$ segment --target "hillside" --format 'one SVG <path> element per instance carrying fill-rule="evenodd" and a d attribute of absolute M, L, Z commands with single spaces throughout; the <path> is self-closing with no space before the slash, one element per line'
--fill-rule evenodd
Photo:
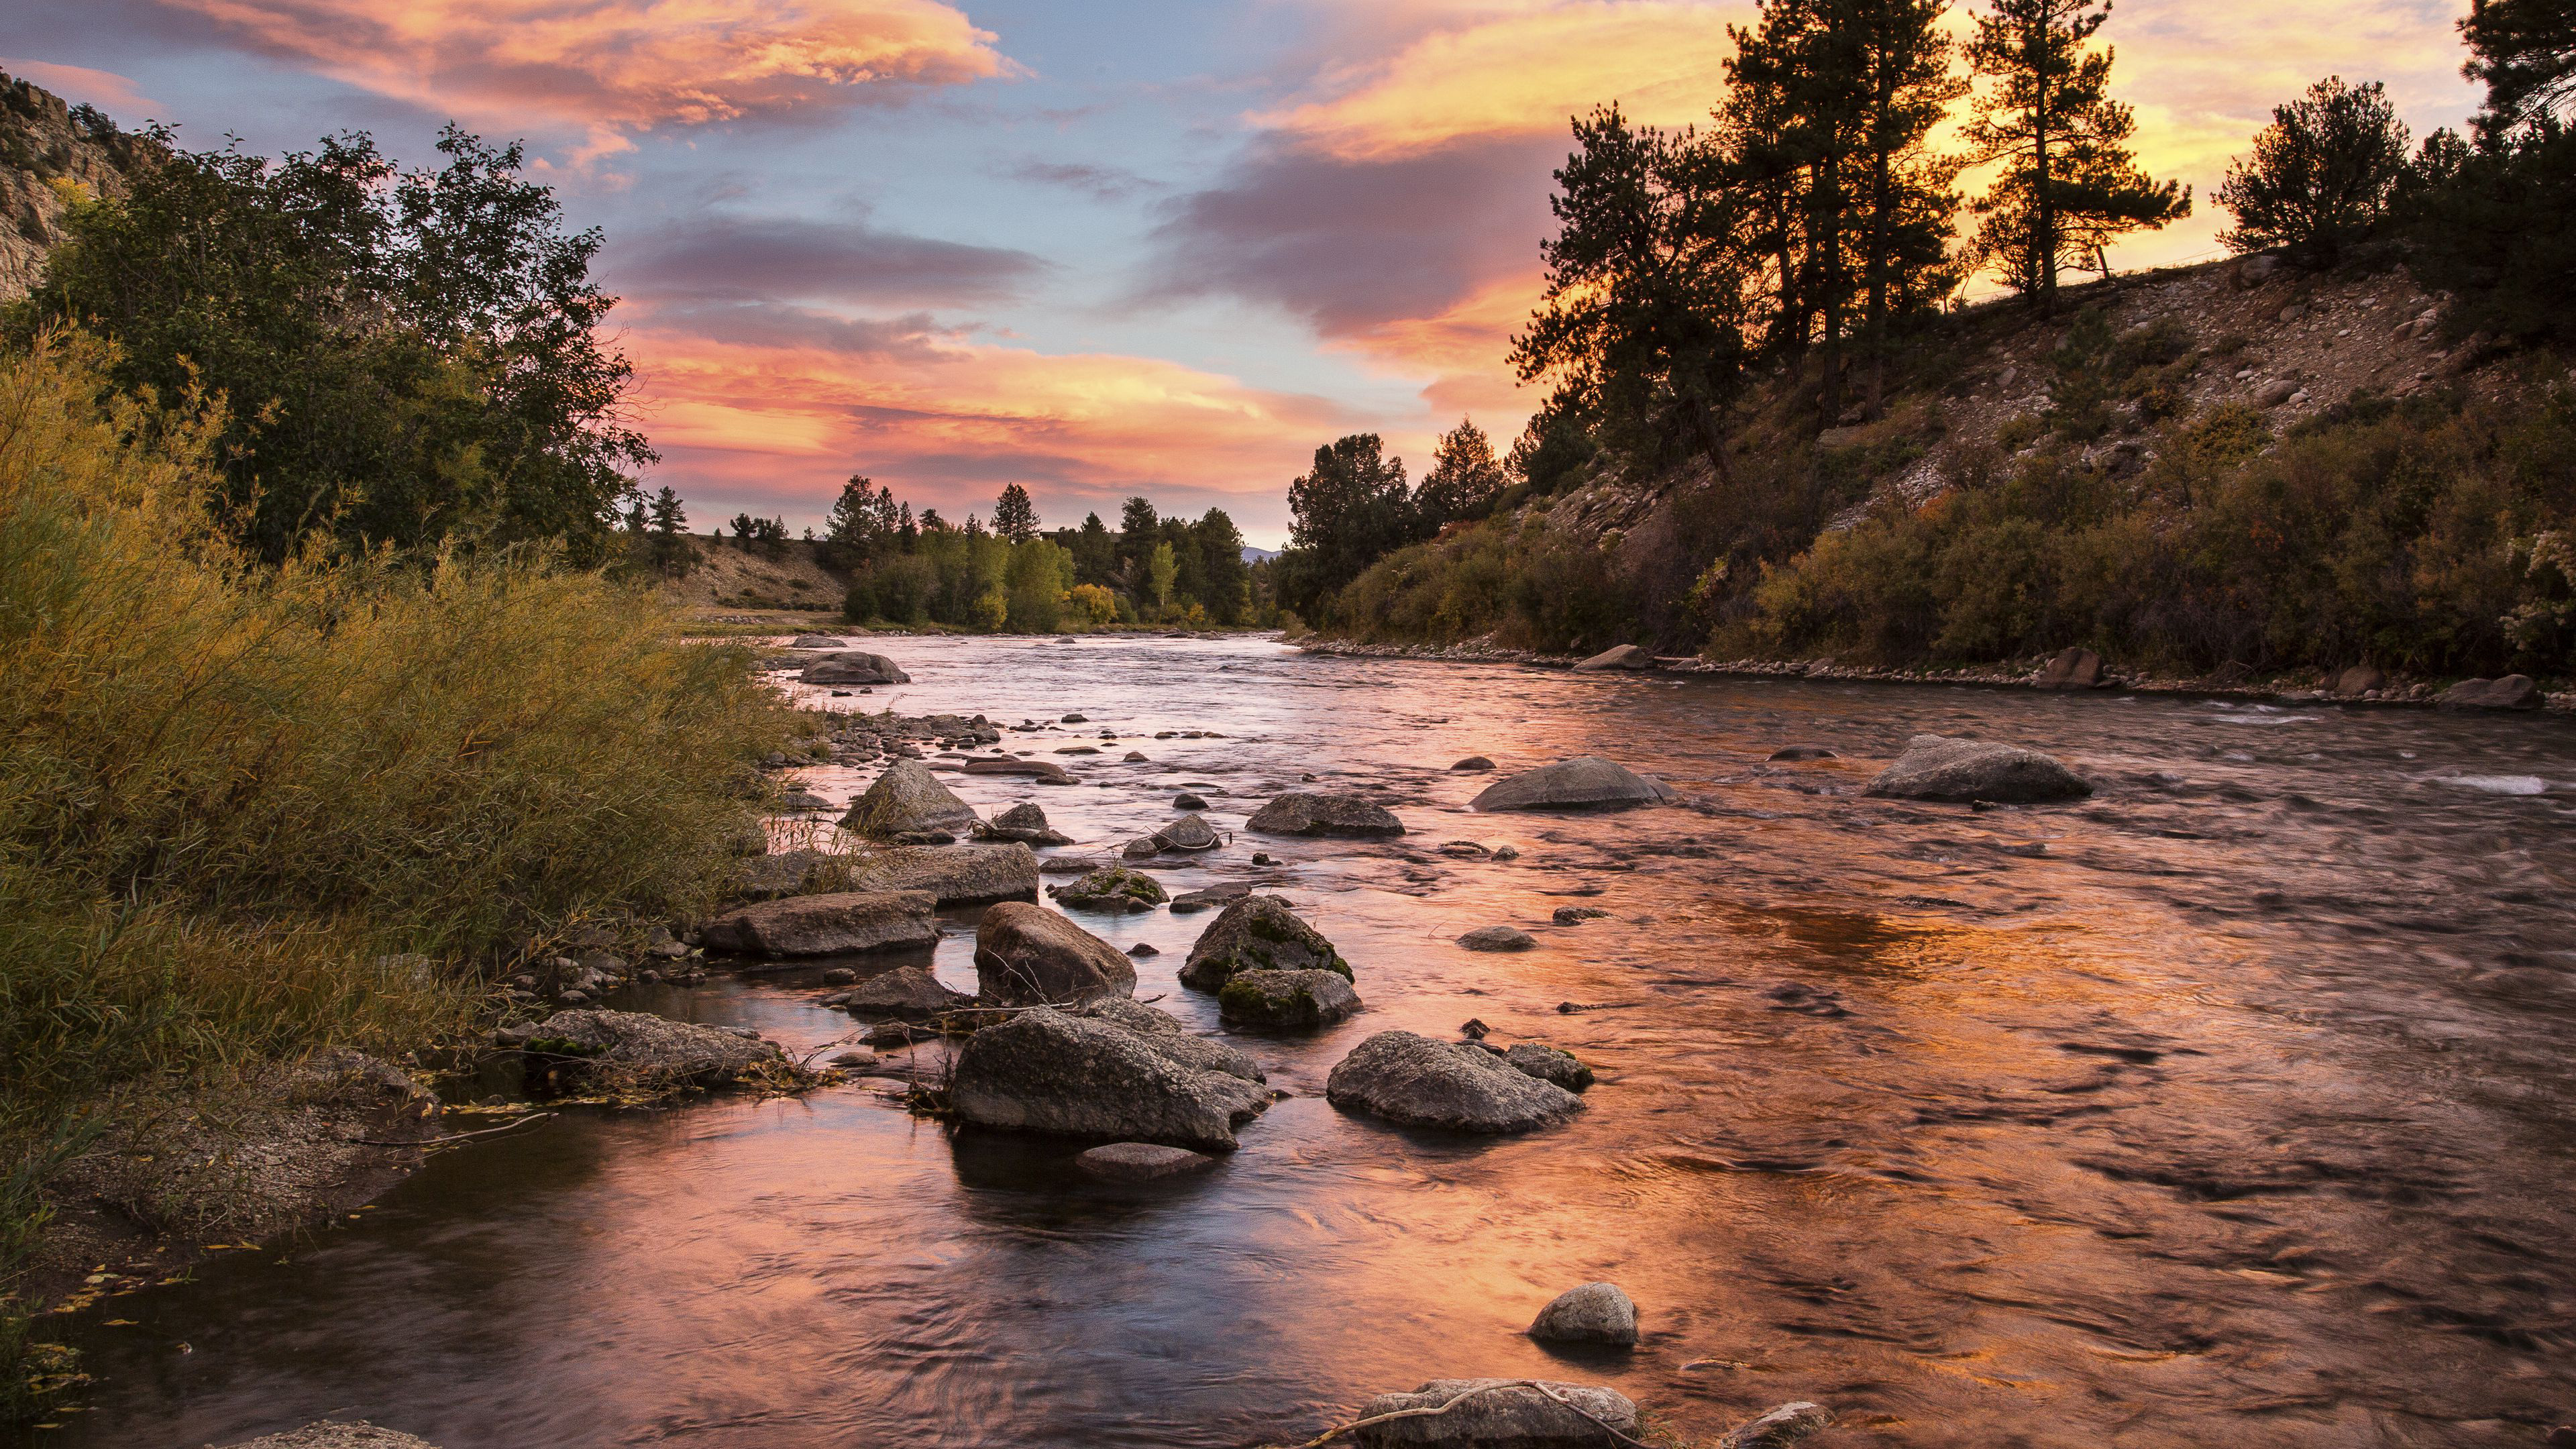
<path fill-rule="evenodd" d="M 2563 646 L 2563 618 L 2534 620 L 2532 587 L 2547 605 L 2564 592 L 2543 558 L 2567 487 L 2527 465 L 2557 437 L 2506 438 L 2565 414 L 2562 364 L 2447 334 L 2441 304 L 2396 267 L 2306 273 L 2262 255 L 2124 278 L 2071 291 L 2054 317 L 2004 302 L 1955 313 L 1917 343 L 1879 418 L 1816 431 L 1811 396 L 1783 379 L 1746 410 L 1722 481 L 1703 456 L 1662 464 L 1612 452 L 1505 511 L 1386 557 L 1341 595 L 1322 632 L 1351 642 L 1581 652 L 1637 641 L 1665 653 L 1776 660 L 1827 655 L 1879 665 L 1984 664 L 2079 645 L 2168 672 L 2337 668 L 2360 662 L 2433 675 L 2481 672 Z M 2444 498 L 2415 498 L 2426 468 L 2447 471 Z M 2553 637 L 2506 639 L 2517 620 Z M 2204 539 L 2211 528 L 2276 539 Z"/>
<path fill-rule="evenodd" d="M 126 174 L 151 143 L 121 131 L 93 109 L 72 105 L 44 89 L 0 71 L 0 211 L 5 211 L 6 225 L 0 225 L 0 302 L 24 296 L 38 276 L 45 255 L 60 238 L 59 220 L 67 203 L 62 188 L 76 184 L 95 196 L 121 196 Z"/>

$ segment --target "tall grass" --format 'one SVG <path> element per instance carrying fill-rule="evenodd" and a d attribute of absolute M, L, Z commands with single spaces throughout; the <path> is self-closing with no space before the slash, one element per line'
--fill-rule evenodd
<path fill-rule="evenodd" d="M 680 642 L 670 613 L 647 595 L 530 553 L 477 561 L 309 558 L 266 569 L 231 547 L 211 509 L 210 407 L 120 398 L 103 383 L 104 348 L 70 336 L 0 360 L 0 1151 L 22 1160 L 133 1082 L 182 1083 L 336 1044 L 397 1051 L 465 1026 L 489 968 L 580 923 L 689 910 L 707 900 L 756 790 L 752 762 L 784 741 L 791 717 L 726 647 Z"/>

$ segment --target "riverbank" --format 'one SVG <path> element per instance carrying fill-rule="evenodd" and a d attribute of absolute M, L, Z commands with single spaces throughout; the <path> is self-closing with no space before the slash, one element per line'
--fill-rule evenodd
<path fill-rule="evenodd" d="M 2047 658 L 1984 666 L 1905 669 L 1845 665 L 1830 657 L 1808 660 L 1713 660 L 1692 656 L 1648 656 L 1650 663 L 1613 665 L 1605 673 L 1647 672 L 1754 679 L 1794 679 L 1930 685 L 2041 692 L 2114 692 L 2269 703 L 2438 708 L 2447 689 L 2463 681 L 2395 677 L 2351 693 L 2336 693 L 2321 674 L 2285 675 L 2261 682 L 2155 676 L 2104 666 L 2097 684 L 2075 687 L 2046 681 Z M 1573 669 L 1592 656 L 1509 648 L 1473 642 L 1444 646 L 1293 638 L 1282 640 L 1307 653 L 1357 659 L 1384 658 Z M 2543 689 L 2539 708 L 2558 713 L 2576 711 L 2576 688 Z"/>

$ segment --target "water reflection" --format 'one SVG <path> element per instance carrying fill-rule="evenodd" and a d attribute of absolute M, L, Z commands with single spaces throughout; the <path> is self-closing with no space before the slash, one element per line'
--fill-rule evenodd
<path fill-rule="evenodd" d="M 46 1444 L 199 1446 L 335 1413 L 368 1416 L 448 1445 L 1239 1444 L 1309 1435 L 1373 1391 L 1452 1374 L 1572 1374 L 1616 1384 L 1692 1433 L 1793 1396 L 1833 1403 L 1856 1442 L 1920 1445 L 2478 1444 L 2528 1442 L 2570 1407 L 2571 880 L 2576 751 L 2561 722 L 1820 684 L 1628 678 L 1304 658 L 1258 642 L 913 640 L 894 648 L 918 683 L 836 703 L 1091 722 L 1005 738 L 1015 750 L 1118 737 L 1067 789 L 956 776 L 979 808 L 1032 798 L 1090 851 L 1148 832 L 1187 784 L 1223 829 L 1305 775 L 1393 803 L 1413 832 L 1386 844 L 1251 840 L 1163 872 L 1174 892 L 1229 879 L 1283 889 L 1353 960 L 1367 1011 L 1317 1037 L 1244 1040 L 1289 1096 L 1244 1131 L 1244 1150 L 1212 1174 L 1132 1187 L 1081 1180 L 1068 1143 L 943 1129 L 862 1084 L 807 1099 L 575 1117 L 442 1156 L 373 1212 L 283 1251 L 219 1258 L 194 1284 L 117 1301 L 132 1327 L 81 1326 L 100 1393 Z M 1492 1144 L 1401 1132 L 1329 1108 L 1322 1077 L 1357 1039 L 1396 1026 L 1447 1035 L 1467 1017 L 1571 1047 L 1602 1072 L 1588 1112 L 1554 1132 Z M 1920 729 L 2008 738 L 2069 757 L 2105 788 L 2075 807 L 1982 813 L 1863 798 L 1859 782 Z M 1451 760 L 1481 752 L 1507 770 L 1594 751 L 1680 783 L 1686 806 L 1591 817 L 1477 817 Z M 652 1007 L 817 1046 L 850 1029 L 806 970 L 663 991 Z M 1548 1296 L 1595 1277 L 1620 1281 L 1643 1305 L 1646 1342 L 1628 1356 L 1569 1364 L 1519 1335 Z M 1149 941 L 1138 992 L 1211 1032 L 1215 1006 L 1172 975 L 1207 915 L 1082 918 L 1118 947 Z M 1495 922 L 1533 931 L 1537 951 L 1470 956 L 1451 938 Z M 971 940 L 952 934 L 930 956 L 943 981 L 972 987 Z M 1453 838 L 1520 850 L 1512 863 L 1441 855 Z M 840 800 L 868 775 L 819 767 L 807 784 Z M 1771 763 L 1787 744 L 1829 747 L 1840 759 Z M 1557 927 L 1552 910 L 1578 901 L 1610 916 Z"/>

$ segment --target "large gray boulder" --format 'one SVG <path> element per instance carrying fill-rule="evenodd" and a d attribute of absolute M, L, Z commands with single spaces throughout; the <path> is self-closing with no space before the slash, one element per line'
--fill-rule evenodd
<path fill-rule="evenodd" d="M 503 1029 L 501 1043 L 544 1057 L 578 1058 L 584 1075 L 665 1086 L 730 1080 L 762 1064 L 783 1060 L 782 1049 L 742 1029 L 730 1029 L 678 1021 L 656 1015 L 599 1009 L 560 1011 L 541 1022 Z"/>
<path fill-rule="evenodd" d="M 728 893 L 731 899 L 754 901 L 770 900 L 822 889 L 837 889 L 842 878 L 837 872 L 843 858 L 812 849 L 799 849 L 772 854 L 753 856 L 741 861 Z"/>
<path fill-rule="evenodd" d="M 804 683 L 820 685 L 873 685 L 910 683 L 910 677 L 892 660 L 882 655 L 864 651 L 843 651 L 830 654 L 804 666 L 798 678 Z"/>
<path fill-rule="evenodd" d="M 1372 1398 L 1361 1411 L 1362 1420 L 1405 1412 L 1446 1408 L 1446 1412 L 1394 1419 L 1356 1431 L 1361 1449 L 1393 1449 L 1397 1446 L 1443 1446 L 1447 1449 L 1614 1449 L 1639 1435 L 1638 1409 L 1630 1399 L 1606 1387 L 1545 1381 L 1543 1390 L 1524 1386 L 1524 1381 L 1497 1379 L 1444 1379 L 1426 1383 L 1411 1393 L 1385 1393 Z"/>
<path fill-rule="evenodd" d="M 1649 650 L 1635 644 L 1622 644 L 1580 661 L 1572 667 L 1577 671 L 1648 670 L 1655 668 L 1654 658 Z"/>
<path fill-rule="evenodd" d="M 1052 827 L 1040 806 L 1026 801 L 1012 805 L 994 816 L 978 833 L 982 839 L 1015 841 L 1030 845 L 1059 846 L 1073 843 L 1070 837 Z"/>
<path fill-rule="evenodd" d="M 1405 1031 L 1387 1031 L 1369 1037 L 1332 1069 L 1327 1080 L 1327 1099 L 1340 1108 L 1362 1110 L 1405 1125 L 1494 1134 L 1515 1133 L 1561 1121 L 1584 1109 L 1582 1099 L 1551 1083 L 1517 1071 L 1494 1053 L 1473 1044 L 1442 1042 Z"/>
<path fill-rule="evenodd" d="M 1577 808 L 1655 804 L 1673 800 L 1676 793 L 1656 779 L 1634 773 L 1611 761 L 1597 756 L 1582 756 L 1513 775 L 1486 788 L 1470 803 L 1473 810 L 1488 811 Z"/>
<path fill-rule="evenodd" d="M 2032 750 L 1996 743 L 1922 734 L 1911 736 L 1902 754 L 1866 787 L 1869 795 L 1926 800 L 2029 803 L 2089 796 L 2092 786 L 2054 758 Z"/>
<path fill-rule="evenodd" d="M 993 1127 L 1158 1143 L 1205 1151 L 1233 1150 L 1238 1144 L 1233 1129 L 1266 1107 L 1269 1093 L 1258 1082 L 1189 1057 L 1176 1046 L 1197 1038 L 1140 1034 L 1102 1020 L 1079 1018 L 1038 1006 L 972 1035 L 958 1054 L 950 1088 L 950 1107 L 965 1121 Z"/>
<path fill-rule="evenodd" d="M 1113 913 L 1147 912 L 1169 900 L 1166 890 L 1154 877 L 1122 867 L 1112 866 L 1094 870 L 1077 881 L 1051 888 L 1050 895 L 1071 908 Z"/>
<path fill-rule="evenodd" d="M 2502 710 L 2538 708 L 2543 702 L 2543 694 L 2529 676 L 2514 674 L 2499 678 L 2465 680 L 2447 689 L 2437 700 L 2438 707 L 2449 710 L 2496 709 Z"/>
<path fill-rule="evenodd" d="M 2098 688 L 2104 681 L 2103 660 L 2093 651 L 2077 647 L 2069 647 L 2052 656 L 2036 675 L 2033 682 L 2037 688 L 2062 690 Z"/>
<path fill-rule="evenodd" d="M 1397 817 L 1379 805 L 1355 795 L 1309 792 L 1287 792 L 1273 798 L 1250 817 L 1245 828 L 1260 833 L 1316 837 L 1383 838 L 1404 835 L 1405 828 Z"/>
<path fill-rule="evenodd" d="M 1219 990 L 1220 1017 L 1227 1025 L 1278 1030 L 1311 1030 L 1340 1021 L 1356 1013 L 1362 1004 L 1348 979 L 1329 970 L 1251 970 L 1235 973 Z"/>
<path fill-rule="evenodd" d="M 980 996 L 990 1003 L 1020 1005 L 1077 1003 L 1103 996 L 1133 996 L 1136 978 L 1133 964 L 1121 952 L 1059 914 L 1033 904 L 1007 902 L 988 908 L 978 927 L 974 959 Z"/>
<path fill-rule="evenodd" d="M 1218 991 L 1237 972 L 1247 970 L 1328 971 L 1353 980 L 1351 968 L 1328 939 L 1296 915 L 1286 899 L 1276 895 L 1250 895 L 1229 904 L 1195 941 L 1178 976 L 1183 985 L 1201 990 Z"/>
<path fill-rule="evenodd" d="M 855 801 L 840 823 L 842 828 L 873 839 L 941 835 L 950 836 L 977 823 L 976 812 L 938 780 L 927 766 L 917 760 L 901 759 L 895 762 Z"/>
<path fill-rule="evenodd" d="M 1609 1282 L 1591 1282 L 1566 1291 L 1546 1305 L 1527 1331 L 1532 1338 L 1547 1342 L 1632 1346 L 1638 1341 L 1636 1305 L 1624 1291 Z"/>
<path fill-rule="evenodd" d="M 815 956 L 929 946 L 936 943 L 935 897 L 921 891 L 861 891 L 799 896 L 753 904 L 706 922 L 700 926 L 701 943 L 718 951 L 774 958 Z"/>
<path fill-rule="evenodd" d="M 1027 845 L 1015 842 L 955 845 L 946 847 L 893 847 L 855 860 L 848 869 L 849 888 L 862 891 L 903 890 L 931 893 L 939 906 L 1037 898 L 1039 883 L 1038 860 Z"/>

